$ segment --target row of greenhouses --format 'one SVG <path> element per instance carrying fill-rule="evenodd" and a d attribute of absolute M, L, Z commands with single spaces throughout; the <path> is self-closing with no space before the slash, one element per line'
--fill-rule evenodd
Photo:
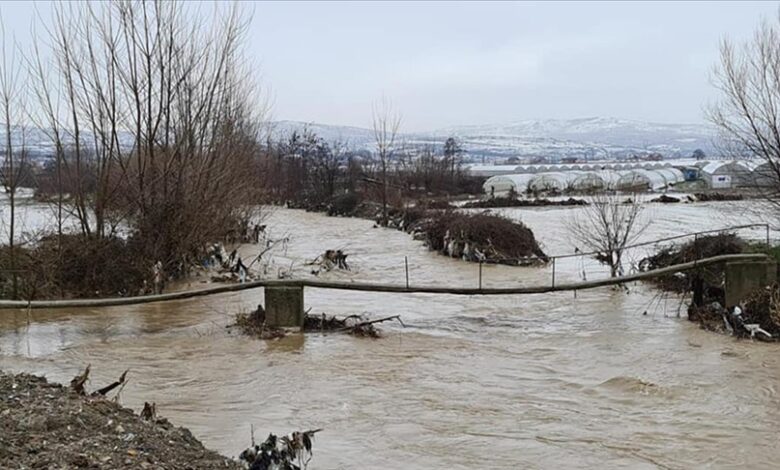
<path fill-rule="evenodd" d="M 607 190 L 630 191 L 655 191 L 662 190 L 685 180 L 683 173 L 679 170 L 674 168 L 660 168 L 656 169 L 605 170 L 583 171 L 548 172 L 532 174 L 527 173 L 502 175 L 494 176 L 487 179 L 483 186 L 485 192 L 491 195 L 500 196 L 512 192 L 519 193 L 531 193 L 576 191 L 580 192 Z"/>
<path fill-rule="evenodd" d="M 673 166 L 671 162 L 653 161 L 642 161 L 638 162 L 603 162 L 560 164 L 537 164 L 515 165 L 470 165 L 466 167 L 472 175 L 477 176 L 489 177 L 493 176 L 515 174 L 532 174 L 575 171 L 624 170 L 644 169 L 649 170 L 656 169 L 669 168 Z"/>

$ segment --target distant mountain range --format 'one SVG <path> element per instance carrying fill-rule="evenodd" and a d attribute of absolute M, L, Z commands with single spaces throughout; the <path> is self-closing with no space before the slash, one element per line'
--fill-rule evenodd
<path fill-rule="evenodd" d="M 690 156 L 694 150 L 701 149 L 710 155 L 714 150 L 716 132 L 712 127 L 704 125 L 655 123 L 611 118 L 595 117 L 591 118 L 560 120 L 527 120 L 504 124 L 455 126 L 428 132 L 405 133 L 400 137 L 409 146 L 435 145 L 440 147 L 449 136 L 457 137 L 472 160 L 501 160 L 513 156 L 521 158 L 544 157 L 555 159 L 574 157 L 586 159 L 619 158 L 635 154 L 660 153 L 668 158 Z M 276 121 L 272 130 L 275 136 L 289 135 L 293 130 L 301 130 L 306 126 L 328 141 L 339 140 L 357 150 L 373 148 L 373 134 L 370 129 L 293 121 Z"/>
<path fill-rule="evenodd" d="M 488 162 L 505 160 L 511 157 L 525 158 L 542 157 L 555 161 L 567 157 L 582 159 L 616 159 L 638 154 L 659 153 L 667 158 L 689 157 L 695 149 L 703 149 L 707 155 L 714 156 L 715 129 L 706 125 L 652 123 L 648 122 L 596 117 L 564 120 L 528 120 L 496 125 L 474 125 L 450 127 L 429 132 L 402 133 L 398 138 L 410 149 L 426 146 L 441 148 L 448 137 L 456 137 L 467 152 L 467 160 Z M 367 128 L 289 121 L 272 122 L 272 138 L 282 138 L 306 126 L 327 141 L 341 141 L 354 150 L 373 151 L 375 144 L 372 130 Z M 43 130 L 31 127 L 23 131 L 14 128 L 13 139 L 16 149 L 24 143 L 34 158 L 47 159 L 54 151 L 52 141 Z M 132 145 L 132 135 L 125 135 L 122 140 L 125 145 Z M 3 152 L 0 148 L 0 160 Z"/>

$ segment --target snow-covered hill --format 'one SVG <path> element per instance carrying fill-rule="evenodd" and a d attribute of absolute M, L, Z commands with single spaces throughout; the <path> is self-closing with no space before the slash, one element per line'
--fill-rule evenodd
<path fill-rule="evenodd" d="M 713 150 L 715 131 L 706 125 L 654 123 L 611 118 L 595 117 L 569 120 L 527 120 L 504 124 L 456 126 L 423 133 L 407 133 L 402 136 L 405 142 L 412 145 L 436 144 L 441 145 L 446 138 L 452 136 L 457 137 L 472 157 L 504 158 L 513 156 L 561 158 L 566 157 L 591 158 L 608 158 L 640 153 L 658 152 L 668 157 L 678 156 L 688 156 L 696 149 L 701 149 L 710 154 Z M 288 121 L 275 122 L 275 135 L 283 135 L 306 126 L 327 140 L 340 140 L 358 149 L 370 149 L 374 143 L 370 129 Z"/>
<path fill-rule="evenodd" d="M 429 132 L 404 133 L 398 137 L 409 148 L 427 145 L 441 147 L 449 136 L 457 137 L 471 160 L 501 160 L 511 157 L 543 157 L 553 160 L 568 157 L 587 159 L 619 158 L 634 154 L 658 152 L 669 158 L 690 156 L 695 149 L 702 149 L 709 155 L 714 154 L 715 132 L 711 127 L 691 124 L 666 124 L 598 117 L 566 120 L 528 120 L 496 125 L 474 125 L 450 127 Z M 272 138 L 281 138 L 306 127 L 330 142 L 338 141 L 355 150 L 374 150 L 374 137 L 371 129 L 294 121 L 276 121 L 271 124 Z M 33 158 L 47 158 L 53 154 L 53 145 L 46 131 L 32 127 L 13 130 L 13 141 L 15 148 L 25 145 Z M 128 147 L 132 142 L 132 136 L 126 134 L 122 140 Z"/>

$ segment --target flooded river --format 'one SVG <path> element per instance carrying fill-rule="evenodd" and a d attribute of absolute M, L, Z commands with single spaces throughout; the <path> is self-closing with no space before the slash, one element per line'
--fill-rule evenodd
<path fill-rule="evenodd" d="M 128 367 L 130 381 L 122 393 L 122 403 L 139 411 L 145 401 L 155 401 L 160 414 L 188 428 L 208 446 L 233 457 L 248 445 L 252 424 L 257 437 L 299 429 L 324 428 L 315 441 L 312 468 L 462 469 L 571 468 L 776 468 L 780 450 L 776 445 L 780 419 L 780 346 L 739 341 L 702 331 L 678 315 L 679 302 L 638 283 L 627 293 L 606 288 L 580 292 L 521 296 L 479 297 L 383 294 L 306 289 L 306 304 L 315 312 L 379 316 L 400 314 L 406 325 L 383 323 L 384 339 L 372 340 L 340 335 L 294 335 L 278 341 L 262 342 L 230 334 L 226 328 L 234 312 L 251 309 L 263 299 L 262 290 L 176 302 L 107 309 L 62 311 L 0 312 L 0 369 L 44 374 L 51 380 L 66 382 L 87 363 L 93 364 L 93 387 L 109 382 Z M 291 269 L 301 277 L 309 271 L 303 263 L 330 247 L 349 252 L 353 273 L 327 273 L 326 279 L 405 283 L 404 257 L 408 257 L 411 284 L 478 285 L 478 266 L 434 255 L 405 233 L 375 228 L 365 220 L 336 218 L 290 210 L 277 210 L 267 219 L 272 237 L 290 236 L 290 242 L 278 248 L 270 272 Z M 745 203 L 650 206 L 652 224 L 642 237 L 648 239 L 755 221 Z M 530 226 L 550 254 L 570 253 L 575 249 L 566 236 L 565 220 L 580 208 L 506 209 L 501 212 Z M 536 285 L 550 282 L 551 268 L 484 267 L 483 286 Z M 556 275 L 560 282 L 607 275 L 605 270 L 592 261 L 575 258 L 559 262 Z M 258 249 L 247 245 L 241 249 L 245 259 Z M 759 239 L 766 235 L 760 229 L 744 234 Z"/>

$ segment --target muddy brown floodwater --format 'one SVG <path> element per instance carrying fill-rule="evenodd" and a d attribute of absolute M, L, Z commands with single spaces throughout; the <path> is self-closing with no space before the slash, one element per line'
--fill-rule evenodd
<path fill-rule="evenodd" d="M 547 295 L 484 297 L 379 294 L 306 289 L 306 304 L 316 312 L 381 315 L 401 314 L 408 328 L 384 323 L 385 339 L 369 340 L 342 335 L 291 336 L 279 341 L 261 342 L 229 334 L 225 328 L 235 311 L 250 309 L 262 299 L 262 290 L 185 301 L 109 309 L 61 311 L 0 312 L 0 369 L 44 374 L 51 380 L 66 382 L 88 362 L 93 365 L 93 384 L 104 384 L 130 367 L 129 381 L 121 401 L 138 411 L 145 401 L 155 401 L 159 412 L 179 425 L 186 426 L 209 447 L 234 457 L 248 444 L 251 424 L 259 436 L 298 429 L 325 428 L 316 438 L 312 468 L 503 469 L 528 468 L 775 468 L 780 452 L 777 442 L 780 419 L 780 346 L 739 341 L 702 331 L 677 315 L 679 302 L 642 285 L 631 285 L 629 293 L 603 289 Z M 434 255 L 404 233 L 375 228 L 365 220 L 333 218 L 291 210 L 276 210 L 268 220 L 272 238 L 290 234 L 290 243 L 278 249 L 270 271 L 294 267 L 298 276 L 308 274 L 302 262 L 331 247 L 349 251 L 354 273 L 328 273 L 325 278 L 404 283 L 404 255 L 409 257 L 411 283 L 476 286 L 478 266 Z M 652 222 L 645 239 L 760 220 L 749 216 L 750 202 L 728 204 L 652 205 L 649 210 Z M 578 208 L 512 209 L 500 211 L 530 225 L 550 253 L 572 252 L 563 222 Z M 484 286 L 549 283 L 550 268 L 484 267 Z M 606 272 L 594 262 L 575 259 L 560 262 L 556 274 L 561 281 L 604 276 Z M 241 251 L 246 259 L 258 248 L 246 245 Z M 744 236 L 764 237 L 760 229 Z"/>

